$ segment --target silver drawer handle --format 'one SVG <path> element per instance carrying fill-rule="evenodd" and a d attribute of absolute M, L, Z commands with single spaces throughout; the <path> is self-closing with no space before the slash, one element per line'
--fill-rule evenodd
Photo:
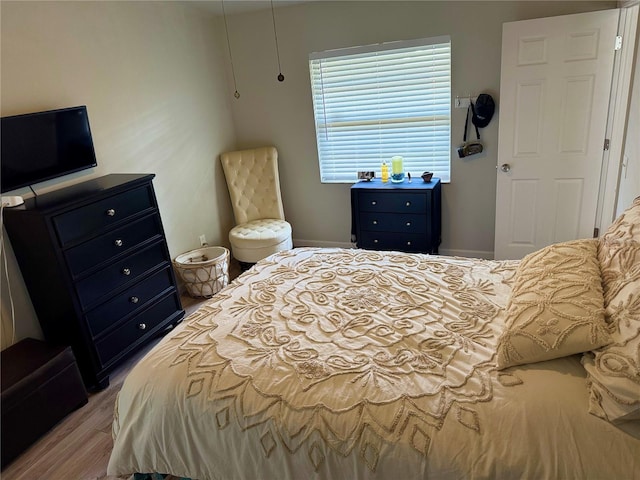
<path fill-rule="evenodd" d="M 406 222 L 406 226 L 411 226 L 411 222 Z"/>
<path fill-rule="evenodd" d="M 411 202 L 407 201 L 406 204 L 407 207 L 411 205 Z"/>
<path fill-rule="evenodd" d="M 114 210 L 116 209 L 108 209 L 106 212 L 107 215 L 111 217 L 115 216 L 116 211 Z"/>
<path fill-rule="evenodd" d="M 114 243 L 116 245 L 114 246 L 121 247 L 123 245 L 123 241 L 120 239 L 116 239 Z"/>
<path fill-rule="evenodd" d="M 376 239 L 374 239 L 374 243 L 378 243 L 378 240 Z"/>
<path fill-rule="evenodd" d="M 142 323 L 138 324 L 138 329 L 143 330 L 147 329 L 146 328 L 146 324 L 145 323 Z"/>
<path fill-rule="evenodd" d="M 131 274 L 131 270 L 128 268 L 124 268 L 122 271 L 122 272 L 125 276 L 129 276 Z"/>
<path fill-rule="evenodd" d="M 378 203 L 376 201 L 372 201 L 371 204 L 371 205 L 375 205 Z"/>
<path fill-rule="evenodd" d="M 139 298 L 137 296 L 134 296 L 130 297 L 129 301 L 134 304 L 137 304 L 139 302 Z"/>
<path fill-rule="evenodd" d="M 410 246 L 411 245 L 411 241 L 407 241 L 407 245 Z"/>
<path fill-rule="evenodd" d="M 376 225 L 379 223 L 375 220 L 374 219 L 372 223 L 374 224 L 372 225 Z"/>

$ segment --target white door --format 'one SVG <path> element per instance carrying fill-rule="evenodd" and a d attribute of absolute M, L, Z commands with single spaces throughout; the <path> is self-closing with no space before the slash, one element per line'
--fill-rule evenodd
<path fill-rule="evenodd" d="M 619 13 L 618 9 L 508 23 L 503 24 L 496 210 L 495 259 L 516 259 L 552 243 L 593 236 L 594 230 L 613 67 Z"/>

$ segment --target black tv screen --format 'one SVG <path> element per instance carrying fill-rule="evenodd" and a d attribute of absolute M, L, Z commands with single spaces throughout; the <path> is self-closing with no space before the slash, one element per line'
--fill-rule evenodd
<path fill-rule="evenodd" d="M 97 165 L 86 106 L 79 106 L 42 112 L 2 117 L 0 127 L 0 141 L 1 189 L 2 193 L 92 167 Z"/>

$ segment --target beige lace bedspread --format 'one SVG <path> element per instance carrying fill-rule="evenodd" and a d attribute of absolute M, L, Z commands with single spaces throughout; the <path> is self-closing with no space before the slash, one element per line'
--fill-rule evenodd
<path fill-rule="evenodd" d="M 221 292 L 162 341 L 130 374 L 118 398 L 114 423 L 114 450 L 108 467 L 111 475 L 145 472 L 169 473 L 201 480 L 264 479 L 563 478 L 630 478 L 640 475 L 640 441 L 588 413 L 585 374 L 577 356 L 497 371 L 495 357 L 497 339 L 504 328 L 504 309 L 517 263 L 385 252 L 310 248 L 281 253 L 264 260 Z"/>

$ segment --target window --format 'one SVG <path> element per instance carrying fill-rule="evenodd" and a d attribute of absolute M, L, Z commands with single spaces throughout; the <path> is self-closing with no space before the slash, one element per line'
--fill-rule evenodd
<path fill-rule="evenodd" d="M 418 177 L 424 171 L 431 171 L 444 182 L 450 181 L 450 129 L 451 111 L 450 38 L 447 36 L 413 41 L 396 42 L 310 54 L 310 71 L 321 179 L 325 183 L 355 182 L 357 171 L 375 171 L 378 177 L 383 160 L 390 164 L 392 156 L 401 155 L 404 159 L 404 169 Z"/>

